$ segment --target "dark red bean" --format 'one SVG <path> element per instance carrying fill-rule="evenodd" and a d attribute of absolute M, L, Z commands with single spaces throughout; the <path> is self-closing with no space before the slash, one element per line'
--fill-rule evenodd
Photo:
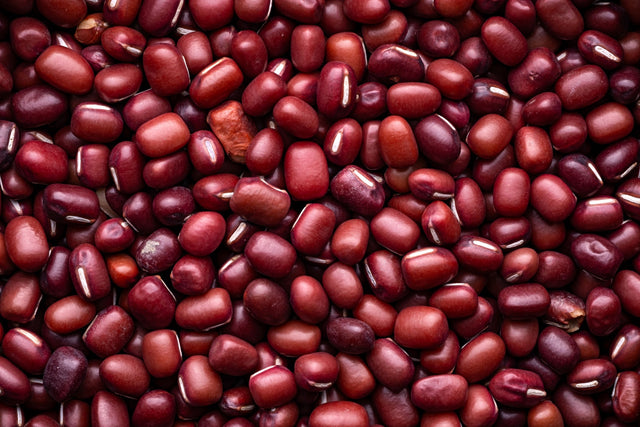
<path fill-rule="evenodd" d="M 128 354 L 115 354 L 104 359 L 100 364 L 99 372 L 102 380 L 106 388 L 117 394 L 127 397 L 134 398 L 138 398 L 143 395 L 150 385 L 150 377 L 142 360 L 135 356 Z"/>
<path fill-rule="evenodd" d="M 462 236 L 453 248 L 452 251 L 461 266 L 480 272 L 486 272 L 498 270 L 503 260 L 504 256 L 500 247 L 490 240 L 481 237 L 469 236 Z"/>
<path fill-rule="evenodd" d="M 290 401 L 295 397 L 297 390 L 294 374 L 284 366 L 277 365 L 273 365 L 255 373 L 249 378 L 249 388 L 252 398 L 259 407 L 264 408 L 271 408 L 280 406 Z M 278 389 L 280 393 L 272 393 L 273 387 Z"/>
<path fill-rule="evenodd" d="M 18 216 L 7 223 L 4 233 L 4 237 L 7 253 L 12 262 L 23 271 L 32 272 L 38 271 L 44 266 L 47 261 L 49 254 L 47 239 L 43 228 L 38 220 L 33 217 L 27 216 Z"/>
<path fill-rule="evenodd" d="M 133 337 L 135 330 L 133 319 L 121 307 L 114 305 L 101 310 L 86 329 L 83 335 L 83 340 L 89 349 L 94 353 L 100 357 L 106 357 L 117 353 L 122 350 L 129 340 Z"/>
<path fill-rule="evenodd" d="M 175 46 L 164 44 L 156 44 L 146 48 L 142 56 L 144 73 L 151 88 L 158 96 L 166 96 L 175 95 L 187 89 L 190 82 L 189 71 L 185 59 L 179 50 Z"/>
<path fill-rule="evenodd" d="M 566 331 L 554 326 L 548 326 L 539 333 L 538 340 L 538 352 L 542 360 L 552 369 L 560 374 L 568 373 L 577 365 L 580 356 L 579 349 L 576 343 Z"/>
<path fill-rule="evenodd" d="M 557 406 L 561 413 L 566 426 L 585 426 L 594 427 L 600 425 L 600 411 L 594 399 L 589 396 L 579 394 L 566 384 L 561 384 L 552 396 L 552 400 Z"/>
<path fill-rule="evenodd" d="M 498 298 L 498 305 L 502 314 L 508 317 L 516 318 L 539 317 L 547 312 L 550 302 L 549 294 L 541 284 L 534 283 L 528 284 L 518 284 L 505 287 L 500 292 Z"/>
<path fill-rule="evenodd" d="M 98 219 L 100 212 L 99 201 L 96 192 L 78 185 L 56 183 L 46 187 L 43 196 L 44 209 L 48 218 L 58 222 L 72 224 L 93 224 Z"/>
<path fill-rule="evenodd" d="M 635 422 L 640 418 L 640 400 L 637 393 L 637 388 L 640 384 L 640 376 L 637 372 L 631 371 L 625 371 L 619 373 L 616 379 L 612 394 L 612 400 L 613 412 L 621 421 L 630 423 Z"/>
<path fill-rule="evenodd" d="M 444 374 L 440 375 L 434 375 L 423 378 L 413 383 L 411 390 L 411 401 L 419 408 L 429 412 L 443 412 L 456 410 L 462 408 L 467 398 L 468 384 L 464 377 L 456 374 Z"/>
<path fill-rule="evenodd" d="M 575 110 L 589 106 L 595 103 L 601 99 L 606 95 L 608 87 L 608 81 L 605 73 L 600 67 L 593 65 L 586 65 L 581 67 L 574 69 L 562 75 L 557 81 L 555 85 L 555 91 L 562 101 L 563 107 L 568 110 Z M 584 87 L 586 90 L 576 92 L 575 87 Z"/>
<path fill-rule="evenodd" d="M 610 278 L 615 274 L 623 260 L 622 253 L 608 240 L 600 236 L 593 234 L 583 234 L 576 238 L 571 245 L 571 251 L 574 260 L 578 266 L 597 277 Z"/>
<path fill-rule="evenodd" d="M 142 326 L 151 329 L 156 329 L 165 328 L 170 324 L 173 319 L 175 311 L 176 303 L 174 295 L 170 292 L 165 283 L 157 276 L 147 276 L 138 281 L 132 288 L 128 295 L 128 303 L 131 314 Z"/>
<path fill-rule="evenodd" d="M 71 398 L 78 389 L 85 376 L 88 364 L 87 359 L 84 354 L 75 348 L 67 346 L 63 346 L 56 349 L 51 355 L 44 369 L 43 380 L 44 386 L 48 394 L 57 402 L 62 402 Z"/>
<path fill-rule="evenodd" d="M 621 306 L 620 299 L 612 289 L 603 287 L 596 287 L 590 291 L 585 302 L 586 312 L 586 322 L 590 332 L 597 336 L 602 336 L 610 334 L 619 327 L 621 319 Z"/>
<path fill-rule="evenodd" d="M 175 319 L 177 324 L 184 328 L 201 331 L 205 331 L 228 323 L 231 319 L 233 309 L 229 294 L 224 288 L 213 288 L 201 295 L 190 296 L 184 299 L 177 305 L 175 312 Z M 167 315 L 169 314 L 167 309 Z"/>
<path fill-rule="evenodd" d="M 507 66 L 514 66 L 520 63 L 524 59 L 527 54 L 527 46 L 525 38 L 515 25 L 505 18 L 499 17 L 491 17 L 484 22 L 481 29 L 482 40 L 494 57 Z"/>
<path fill-rule="evenodd" d="M 369 425 L 369 417 L 365 408 L 357 403 L 350 401 L 334 401 L 324 403 L 314 408 L 309 417 L 309 424 L 320 427 L 328 427 L 340 423 L 345 423 L 353 426 L 362 427 Z"/>
<path fill-rule="evenodd" d="M 448 325 L 446 318 L 443 312 L 433 307 L 421 306 L 403 308 L 398 314 L 394 329 L 394 337 L 398 344 L 409 348 L 424 349 L 434 348 L 442 344 L 446 340 Z M 417 325 L 430 325 L 425 329 Z"/>
<path fill-rule="evenodd" d="M 96 309 L 94 305 L 77 295 L 69 295 L 51 304 L 46 310 L 44 316 L 44 321 L 47 327 L 54 332 L 61 334 L 68 334 L 86 326 L 94 319 Z"/>
<path fill-rule="evenodd" d="M 369 325 L 362 321 L 354 318 L 342 317 L 338 317 L 329 321 L 326 326 L 326 330 L 327 338 L 333 347 L 342 352 L 349 354 L 360 354 L 365 353 L 371 350 L 373 346 L 375 337 L 373 331 Z"/>
<path fill-rule="evenodd" d="M 546 393 L 541 379 L 539 375 L 531 371 L 519 369 L 503 369 L 493 376 L 489 384 L 489 389 L 496 400 L 506 406 L 518 408 L 529 408 L 535 406 L 546 398 Z"/>
<path fill-rule="evenodd" d="M 523 99 L 528 99 L 552 86 L 561 75 L 561 68 L 555 54 L 549 49 L 545 47 L 538 47 L 529 51 L 527 55 L 521 63 L 516 67 L 510 70 L 508 74 L 508 80 L 509 86 L 515 95 Z M 563 97 L 556 88 L 556 90 L 561 98 Z"/>

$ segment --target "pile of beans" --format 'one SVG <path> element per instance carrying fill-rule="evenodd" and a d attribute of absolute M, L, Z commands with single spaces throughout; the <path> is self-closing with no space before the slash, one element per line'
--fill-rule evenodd
<path fill-rule="evenodd" d="M 0 426 L 475 426 L 626 426 L 640 423 L 640 0 L 601 3 L 588 0 L 95 0 L 0 0 Z"/>

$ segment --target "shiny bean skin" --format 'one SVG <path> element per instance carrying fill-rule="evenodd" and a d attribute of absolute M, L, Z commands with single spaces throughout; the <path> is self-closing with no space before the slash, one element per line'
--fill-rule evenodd
<path fill-rule="evenodd" d="M 311 413 L 309 417 L 309 426 L 326 427 L 336 425 L 336 423 L 344 423 L 356 427 L 366 427 L 369 423 L 369 417 L 366 410 L 360 405 L 354 402 L 348 401 L 336 401 L 324 403 L 316 407 Z"/>
<path fill-rule="evenodd" d="M 177 47 L 164 44 L 158 44 L 147 47 L 142 56 L 144 72 L 149 84 L 154 92 L 160 96 L 166 96 L 175 95 L 188 88 L 190 82 L 189 73 L 185 59 L 180 52 Z"/>
<path fill-rule="evenodd" d="M 22 270 L 29 272 L 34 272 L 40 270 L 45 264 L 49 256 L 49 251 L 47 245 L 45 232 L 39 221 L 32 217 L 26 216 L 19 216 L 10 221 L 6 226 L 4 233 L 4 238 L 8 254 L 12 262 Z"/>
<path fill-rule="evenodd" d="M 444 374 L 440 375 L 434 375 L 423 378 L 413 383 L 411 390 L 411 401 L 418 407 L 429 412 L 443 412 L 457 410 L 463 407 L 467 397 L 468 387 L 468 383 L 462 376 L 455 374 Z"/>
<path fill-rule="evenodd" d="M 544 400 L 546 395 L 542 381 L 539 375 L 531 371 L 519 369 L 503 369 L 494 375 L 489 384 L 489 388 L 492 394 L 497 401 L 507 406 L 518 408 L 529 408 L 534 406 Z"/>
<path fill-rule="evenodd" d="M 54 45 L 49 47 L 39 55 L 35 63 L 36 72 L 40 78 L 63 92 L 78 95 L 84 94 L 90 91 L 93 84 L 94 74 L 90 66 L 84 58 L 78 53 L 72 50 L 59 46 Z"/>
<path fill-rule="evenodd" d="M 640 383 L 640 376 L 637 372 L 631 371 L 624 371 L 619 373 L 616 379 L 612 395 L 613 412 L 621 421 L 630 423 L 635 422 L 640 418 L 640 400 L 637 392 L 637 388 Z"/>
<path fill-rule="evenodd" d="M 128 354 L 115 354 L 104 359 L 100 364 L 100 377 L 108 390 L 125 397 L 138 398 L 148 389 L 150 382 L 150 377 L 142 360 L 135 356 Z"/>
<path fill-rule="evenodd" d="M 135 328 L 133 320 L 128 313 L 118 306 L 111 306 L 102 310 L 97 314 L 83 333 L 83 340 L 89 349 L 95 354 L 101 357 L 106 357 L 118 353 L 127 343 L 133 337 Z"/>

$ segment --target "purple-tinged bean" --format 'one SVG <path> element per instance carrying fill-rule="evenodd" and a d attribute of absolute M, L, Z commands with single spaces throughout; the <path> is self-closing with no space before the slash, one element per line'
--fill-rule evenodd
<path fill-rule="evenodd" d="M 100 214 L 99 200 L 95 191 L 79 185 L 57 183 L 46 186 L 43 196 L 44 209 L 48 218 L 54 221 L 62 223 L 87 225 L 92 224 L 97 220 Z"/>
<path fill-rule="evenodd" d="M 615 365 L 608 360 L 596 358 L 582 361 L 567 375 L 567 383 L 580 394 L 594 394 L 608 389 L 613 385 L 616 378 L 617 371 Z"/>
<path fill-rule="evenodd" d="M 161 390 L 152 390 L 141 396 L 137 403 L 133 412 L 131 420 L 133 424 L 141 427 L 164 426 L 172 425 L 176 416 L 176 403 L 173 395 L 167 391 Z"/>
<path fill-rule="evenodd" d="M 552 396 L 552 401 L 556 404 L 562 415 L 564 422 L 567 427 L 576 427 L 580 426 L 591 427 L 595 427 L 600 425 L 600 412 L 596 402 L 591 396 L 583 395 L 579 394 L 566 384 L 561 384 Z"/>
<path fill-rule="evenodd" d="M 178 260 L 181 255 L 182 251 L 176 235 L 169 228 L 159 228 L 144 239 L 136 249 L 135 255 L 136 261 L 141 269 L 151 274 L 155 274 L 167 270 Z"/>
<path fill-rule="evenodd" d="M 574 260 L 579 267 L 599 278 L 610 278 L 614 276 L 623 260 L 622 254 L 617 247 L 608 240 L 598 235 L 592 234 L 582 234 L 575 239 L 571 244 L 571 253 Z"/>
<path fill-rule="evenodd" d="M 381 210 L 384 204 L 385 195 L 382 185 L 373 177 L 369 173 L 355 165 L 349 165 L 341 170 L 331 181 L 331 192 L 336 199 L 355 212 L 365 216 L 373 216 Z"/>
<path fill-rule="evenodd" d="M 48 394 L 56 401 L 60 403 L 71 398 L 78 389 L 86 374 L 88 364 L 87 359 L 84 354 L 75 348 L 67 346 L 63 346 L 56 349 L 49 358 L 45 367 L 43 376 L 44 386 Z"/>
<path fill-rule="evenodd" d="M 66 154 L 63 149 L 55 145 L 36 140 L 32 140 L 23 144 L 17 151 L 15 161 L 15 167 L 18 173 L 28 181 L 41 184 L 47 184 L 64 182 L 67 178 L 68 174 L 68 160 Z"/>
<path fill-rule="evenodd" d="M 495 374 L 489 382 L 489 389 L 494 397 L 498 402 L 510 407 L 521 408 L 530 408 L 538 404 L 547 397 L 542 380 L 539 375 L 531 371 L 520 369 L 503 369 Z"/>
<path fill-rule="evenodd" d="M 526 283 L 524 284 L 517 284 L 505 287 L 500 292 L 498 296 L 498 306 L 501 313 L 507 317 L 519 319 L 531 317 L 540 317 L 546 313 L 550 303 L 550 299 L 549 294 L 543 286 L 537 283 Z"/>
<path fill-rule="evenodd" d="M 21 370 L 10 361 L 4 357 L 0 357 L 0 380 L 0 387 L 3 391 L 3 400 L 7 401 L 7 403 L 20 404 L 24 403 L 30 398 L 30 391 L 29 380 L 22 370 Z"/>
<path fill-rule="evenodd" d="M 554 36 L 563 40 L 569 40 L 577 38 L 582 32 L 584 28 L 584 20 L 578 9 L 571 1 L 563 0 L 544 0 L 536 3 L 536 12 L 543 26 Z"/>
<path fill-rule="evenodd" d="M 640 396 L 638 393 L 638 387 L 640 387 L 640 374 L 634 371 L 624 371 L 619 373 L 616 378 L 611 398 L 612 400 L 613 411 L 617 418 L 624 422 L 632 423 L 637 422 L 640 417 Z"/>
<path fill-rule="evenodd" d="M 376 49 L 369 58 L 368 70 L 371 75 L 385 82 L 394 82 L 392 83 L 423 81 L 425 73 L 425 67 L 418 53 L 414 50 L 404 46 L 396 44 L 383 44 Z M 329 49 L 331 42 L 331 37 L 326 44 Z M 354 69 L 357 77 L 358 72 Z M 337 35 L 331 36 L 336 37 Z"/>
<path fill-rule="evenodd" d="M 548 326 L 539 333 L 538 340 L 538 352 L 542 360 L 555 371 L 560 374 L 568 373 L 577 365 L 580 355 L 578 346 L 567 332 L 555 326 Z"/>

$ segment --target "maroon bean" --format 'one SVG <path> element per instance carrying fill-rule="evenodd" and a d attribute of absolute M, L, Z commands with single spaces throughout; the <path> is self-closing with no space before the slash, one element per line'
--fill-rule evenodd
<path fill-rule="evenodd" d="M 579 394 L 566 384 L 559 386 L 552 396 L 552 400 L 557 406 L 561 413 L 566 426 L 595 426 L 600 425 L 600 412 L 594 399 L 589 396 Z"/>
<path fill-rule="evenodd" d="M 467 143 L 471 151 L 478 156 L 485 159 L 491 159 L 496 157 L 509 143 L 513 135 L 513 128 L 509 122 L 503 117 L 496 114 L 488 114 L 479 119 L 471 128 L 467 137 Z"/>
<path fill-rule="evenodd" d="M 452 210 L 448 205 L 441 201 L 432 201 L 423 211 L 421 217 L 421 226 L 426 235 L 427 239 L 431 242 L 437 245 L 451 245 L 456 243 L 460 237 L 461 231 L 460 223 Z"/>
<path fill-rule="evenodd" d="M 99 200 L 95 192 L 87 188 L 77 185 L 56 183 L 46 187 L 43 196 L 44 209 L 48 218 L 58 222 L 70 224 L 93 224 L 98 219 L 100 212 Z"/>
<path fill-rule="evenodd" d="M 561 75 L 561 68 L 555 54 L 549 49 L 545 47 L 538 47 L 529 51 L 527 55 L 521 63 L 516 67 L 510 70 L 508 74 L 508 80 L 509 86 L 515 95 L 523 99 L 528 99 L 552 86 Z M 563 97 L 556 88 L 556 90 L 561 98 Z"/>
<path fill-rule="evenodd" d="M 590 332 L 597 336 L 602 336 L 610 334 L 619 327 L 621 319 L 621 306 L 620 299 L 612 289 L 599 286 L 590 291 L 585 302 L 586 312 L 586 322 Z"/>
<path fill-rule="evenodd" d="M 51 350 L 47 344 L 41 337 L 34 333 L 25 329 L 19 328 L 14 328 L 7 331 L 2 339 L 2 343 L 3 351 L 6 357 L 24 371 L 33 375 L 42 373 L 51 354 Z"/>
<path fill-rule="evenodd" d="M 373 217 L 370 224 L 371 232 L 376 241 L 394 253 L 405 254 L 415 247 L 419 237 L 420 232 L 418 226 L 407 216 L 401 212 L 391 208 L 385 208 Z"/>
<path fill-rule="evenodd" d="M 177 47 L 165 44 L 156 44 L 146 48 L 142 56 L 144 73 L 151 88 L 158 96 L 166 96 L 175 95 L 187 89 L 190 82 L 189 71 L 185 59 Z"/>
<path fill-rule="evenodd" d="M 357 403 L 350 401 L 335 401 L 323 403 L 315 408 L 314 408 L 309 417 L 309 425 L 321 427 L 328 427 L 339 423 L 343 423 L 351 425 L 355 427 L 364 427 L 369 425 L 369 417 L 365 408 Z"/>
<path fill-rule="evenodd" d="M 451 280 L 458 273 L 458 263 L 452 252 L 444 248 L 431 247 L 411 251 L 402 258 L 402 271 L 405 282 L 410 289 L 417 290 L 426 290 L 443 284 Z"/>
<path fill-rule="evenodd" d="M 209 257 L 196 257 L 192 255 L 183 255 L 175 264 L 171 270 L 171 286 L 177 291 L 186 295 L 199 295 L 205 293 L 211 286 L 215 278 L 215 272 L 213 263 Z"/>
<path fill-rule="evenodd" d="M 10 403 L 24 403 L 29 399 L 30 395 L 29 379 L 27 377 L 21 370 L 10 361 L 4 357 L 0 357 L 0 371 L 2 374 L 0 377 L 0 382 L 3 392 L 3 398 L 7 400 Z"/>
<path fill-rule="evenodd" d="M 594 394 L 609 388 L 613 385 L 616 378 L 616 367 L 610 362 L 604 359 L 588 359 L 580 362 L 567 376 L 567 381 L 570 386 L 580 393 L 589 394 Z"/>
<path fill-rule="evenodd" d="M 471 93 L 473 85 L 473 77 L 468 69 L 461 64 L 450 59 L 444 58 L 440 58 L 429 64 L 426 74 L 426 80 L 438 88 L 443 96 L 455 100 L 460 100 Z"/>
<path fill-rule="evenodd" d="M 181 366 L 178 375 L 178 382 L 181 397 L 186 403 L 197 407 L 211 405 L 219 401 L 223 392 L 222 381 L 219 374 L 211 368 L 206 356 L 202 355 L 195 355 L 186 359 Z"/>
<path fill-rule="evenodd" d="M 336 199 L 355 212 L 367 216 L 372 216 L 379 212 L 383 207 L 385 195 L 381 184 L 367 172 L 355 165 L 349 165 L 341 170 L 331 181 L 331 192 Z"/>
<path fill-rule="evenodd" d="M 238 337 L 226 334 L 222 334 L 215 338 L 211 345 L 208 357 L 209 363 L 216 372 L 227 375 L 240 376 L 253 373 L 258 364 L 258 353 L 252 345 Z"/>
<path fill-rule="evenodd" d="M 231 320 L 232 312 L 232 307 L 229 294 L 225 289 L 219 288 L 212 288 L 202 295 L 190 296 L 182 300 L 177 306 L 175 312 L 175 319 L 177 324 L 184 328 L 201 331 L 205 331 L 226 324 Z"/>
<path fill-rule="evenodd" d="M 77 295 L 71 295 L 60 299 L 49 306 L 46 310 L 44 316 L 45 325 L 54 332 L 61 334 L 68 334 L 87 326 L 95 317 L 96 309 L 94 305 Z"/>
<path fill-rule="evenodd" d="M 127 343 L 133 337 L 134 331 L 134 323 L 130 316 L 121 307 L 113 305 L 106 308 L 99 312 L 85 331 L 83 335 L 83 340 L 89 349 L 94 353 L 100 357 L 106 357 L 118 353 Z"/>
<path fill-rule="evenodd" d="M 566 331 L 554 326 L 548 326 L 539 333 L 538 340 L 538 352 L 542 360 L 552 369 L 560 374 L 568 373 L 577 365 L 580 356 L 579 349 L 576 343 Z"/>
<path fill-rule="evenodd" d="M 54 45 L 49 47 L 41 53 L 35 63 L 35 68 L 37 73 L 40 78 L 54 87 L 66 93 L 77 94 L 77 95 L 84 94 L 90 91 L 93 84 L 94 74 L 90 66 L 84 58 L 78 53 L 73 50 Z"/>
<path fill-rule="evenodd" d="M 414 130 L 416 139 L 421 152 L 429 159 L 439 164 L 444 164 L 456 160 L 460 154 L 461 150 L 461 144 L 459 134 L 450 122 L 439 114 L 427 116 L 418 123 Z"/>
<path fill-rule="evenodd" d="M 535 406 L 546 398 L 546 393 L 541 379 L 539 375 L 531 371 L 519 369 L 503 369 L 494 375 L 489 383 L 489 389 L 496 400 L 504 405 L 517 408 L 529 408 Z"/>
<path fill-rule="evenodd" d="M 504 318 L 500 328 L 500 335 L 504 342 L 507 352 L 514 357 L 524 357 L 530 354 L 536 346 L 539 329 L 539 324 L 537 319 L 514 320 L 509 318 Z"/>
<path fill-rule="evenodd" d="M 623 260 L 622 253 L 608 240 L 600 236 L 592 234 L 583 234 L 576 238 L 571 245 L 571 251 L 574 259 L 578 266 L 597 277 L 606 278 L 612 278 Z"/>
<path fill-rule="evenodd" d="M 356 160 L 361 148 L 362 140 L 362 128 L 358 122 L 350 118 L 346 118 L 336 122 L 327 130 L 324 142 L 324 151 L 327 158 L 331 163 L 342 166 L 349 164 Z M 412 153 L 406 154 L 410 157 Z"/>
<path fill-rule="evenodd" d="M 128 354 L 115 354 L 104 359 L 100 364 L 99 372 L 102 380 L 107 389 L 115 393 L 125 397 L 138 398 L 143 395 L 150 385 L 150 377 L 142 360 L 135 356 Z"/>
<path fill-rule="evenodd" d="M 268 279 L 260 278 L 252 281 L 247 285 L 243 295 L 243 301 L 245 309 L 257 320 L 268 325 L 280 325 L 286 322 L 290 318 L 291 310 L 289 303 L 289 297 L 285 289 L 275 282 Z"/>
<path fill-rule="evenodd" d="M 49 30 L 43 22 L 28 16 L 23 16 L 12 20 L 9 27 L 9 36 L 13 52 L 21 59 L 25 61 L 34 61 L 51 43 L 51 35 Z"/>
<path fill-rule="evenodd" d="M 594 197 L 580 201 L 577 205 L 570 219 L 571 224 L 577 231 L 592 232 L 598 232 L 616 229 L 622 224 L 623 218 L 623 211 L 618 201 L 614 197 L 604 196 Z"/>
<path fill-rule="evenodd" d="M 295 397 L 297 390 L 294 374 L 285 367 L 278 365 L 273 365 L 255 373 L 250 377 L 248 386 L 252 397 L 256 404 L 262 408 L 271 408 L 280 406 L 290 401 Z M 274 386 L 278 389 L 280 393 L 271 393 Z"/>
<path fill-rule="evenodd" d="M 633 127 L 633 122 L 631 113 L 627 107 L 619 103 L 611 102 L 599 106 L 590 111 L 585 118 L 587 125 L 589 137 L 596 143 L 601 144 L 608 144 L 623 138 L 629 134 Z"/>
<path fill-rule="evenodd" d="M 326 330 L 327 338 L 330 344 L 339 351 L 348 354 L 360 354 L 365 353 L 371 350 L 373 346 L 375 338 L 374 332 L 368 324 L 358 319 L 345 317 L 338 317 L 328 321 L 326 325 Z"/>
<path fill-rule="evenodd" d="M 404 46 L 396 44 L 383 44 L 376 49 L 371 55 L 369 59 L 368 70 L 372 75 L 381 80 L 395 83 L 402 82 L 407 82 L 420 81 L 424 80 L 425 68 L 417 52 Z M 332 38 L 338 36 L 334 34 L 327 42 L 327 48 L 329 49 Z M 459 78 L 462 76 L 456 75 L 451 77 Z M 334 60 L 339 60 L 339 58 L 330 58 Z M 359 75 L 355 67 L 356 76 Z M 433 85 L 441 89 L 437 84 Z M 458 66 L 455 70 L 459 70 Z"/>
<path fill-rule="evenodd" d="M 319 327 L 301 321 L 296 319 L 292 319 L 282 325 L 269 328 L 267 335 L 268 344 L 277 352 L 285 356 L 298 356 L 317 351 L 320 344 L 322 334 Z"/>
<path fill-rule="evenodd" d="M 583 31 L 584 25 L 584 21 L 579 11 L 573 3 L 563 0 L 545 0 L 540 4 L 536 4 L 536 11 L 540 20 L 547 30 L 554 36 L 564 40 L 575 39 Z"/>
<path fill-rule="evenodd" d="M 151 157 L 161 157 L 173 153 L 186 145 L 189 141 L 190 133 L 188 128 L 180 116 L 171 112 L 162 114 L 147 121 L 138 128 L 136 134 L 136 143 L 141 152 L 145 155 Z"/>
<path fill-rule="evenodd" d="M 605 96 L 608 88 L 608 83 L 605 72 L 599 67 L 594 65 L 586 65 L 570 71 L 562 75 L 555 84 L 555 91 L 561 99 L 565 109 L 570 110 L 575 110 L 589 106 L 597 102 Z M 576 92 L 574 87 L 580 87 L 589 88 L 582 91 Z"/>
<path fill-rule="evenodd" d="M 96 393 L 91 402 L 91 418 L 94 423 L 101 426 L 114 426 L 119 425 L 126 426 L 130 425 L 129 415 L 126 404 L 123 398 L 119 397 L 112 393 L 104 390 L 101 390 Z"/>
<path fill-rule="evenodd" d="M 175 297 L 169 290 L 164 282 L 157 276 L 148 276 L 141 279 L 133 286 L 128 295 L 128 303 L 131 314 L 143 327 L 150 329 L 156 329 L 165 328 L 170 324 L 173 319 L 176 305 Z"/>
<path fill-rule="evenodd" d="M 455 372 L 463 377 L 470 383 L 474 383 L 487 378 L 496 370 L 502 361 L 506 352 L 505 344 L 501 338 L 496 334 L 492 332 L 485 332 L 474 338 L 461 347 L 456 364 Z"/>
<path fill-rule="evenodd" d="M 292 310 L 301 320 L 309 323 L 316 324 L 325 319 L 329 313 L 329 300 L 327 295 L 320 282 L 310 276 L 302 275 L 295 278 L 292 282 L 290 288 L 289 299 Z"/>
<path fill-rule="evenodd" d="M 254 233 L 247 243 L 245 250 L 245 255 L 254 268 L 259 272 L 269 277 L 281 278 L 287 275 L 291 271 L 296 258 L 295 248 L 290 243 L 278 236 L 270 232 L 261 232 Z"/>
<path fill-rule="evenodd" d="M 25 143 L 17 150 L 15 161 L 15 165 L 17 172 L 29 182 L 47 184 L 66 181 L 68 173 L 68 160 L 66 154 L 63 149 L 55 145 L 36 140 L 32 140 Z"/>
<path fill-rule="evenodd" d="M 467 394 L 467 400 L 460 412 L 460 419 L 465 425 L 472 426 L 480 426 L 488 424 L 491 425 L 497 420 L 499 411 L 495 402 L 488 388 L 482 385 L 476 384 L 471 384 Z"/>
<path fill-rule="evenodd" d="M 337 379 L 335 384 L 339 390 L 349 398 L 356 399 L 369 395 L 373 390 L 376 384 L 376 380 L 362 358 L 356 355 L 351 355 L 344 353 L 339 353 L 335 356 L 339 366 L 339 370 Z"/>
<path fill-rule="evenodd" d="M 322 275 L 322 284 L 328 296 L 332 303 L 341 308 L 351 309 L 355 307 L 363 296 L 363 288 L 360 280 L 356 272 L 353 267 L 337 262 L 327 268 Z"/>
<path fill-rule="evenodd" d="M 611 399 L 612 401 L 613 411 L 617 418 L 624 422 L 636 422 L 640 417 L 640 400 L 637 393 L 637 388 L 640 383 L 640 376 L 637 372 L 631 371 L 625 371 L 619 373 L 615 381 Z"/>
<path fill-rule="evenodd" d="M 132 424 L 143 426 L 166 426 L 173 424 L 176 414 L 176 405 L 174 397 L 171 393 L 163 390 L 153 390 L 142 395 L 136 405 L 132 415 Z"/>
<path fill-rule="evenodd" d="M 429 298 L 429 305 L 439 309 L 446 315 L 448 319 L 462 318 L 470 316 L 474 314 L 477 308 L 478 298 L 476 291 L 466 283 L 447 283 L 435 291 Z"/>
<path fill-rule="evenodd" d="M 467 398 L 468 384 L 464 377 L 456 374 L 442 374 L 429 376 L 414 382 L 411 388 L 411 401 L 419 408 L 429 412 L 443 412 L 461 409 L 464 405 Z"/>
<path fill-rule="evenodd" d="M 589 196 L 593 194 L 601 188 L 603 184 L 603 179 L 597 166 L 593 161 L 583 154 L 575 153 L 563 157 L 558 163 L 558 174 L 567 184 L 570 188 L 577 196 L 582 197 Z"/>
<path fill-rule="evenodd" d="M 301 356 L 296 361 L 294 367 L 294 374 L 297 386 L 302 389 L 310 391 L 322 391 L 332 387 L 338 378 L 339 366 L 337 359 L 331 354 L 324 352 L 316 352 Z"/>
<path fill-rule="evenodd" d="M 365 221 L 358 219 L 351 219 L 341 223 L 335 230 L 331 242 L 331 251 L 343 264 L 351 265 L 355 264 L 364 258 L 367 244 L 369 237 L 369 228 Z"/>
<path fill-rule="evenodd" d="M 49 252 L 47 240 L 44 230 L 38 220 L 33 217 L 25 216 L 18 216 L 7 223 L 4 233 L 4 237 L 7 253 L 12 262 L 23 271 L 32 272 L 39 271 L 45 264 L 49 256 Z"/>
<path fill-rule="evenodd" d="M 562 180 L 556 176 L 548 174 L 543 174 L 534 179 L 531 184 L 531 204 L 544 219 L 555 222 L 564 220 L 570 215 L 574 208 L 576 203 L 576 197 Z"/>
<path fill-rule="evenodd" d="M 397 343 L 408 348 L 425 349 L 433 348 L 442 344 L 446 340 L 447 334 L 447 322 L 446 317 L 443 312 L 436 308 L 424 306 L 406 307 L 399 311 L 394 328 L 394 337 Z M 425 325 L 425 329 L 418 325 Z"/>
<path fill-rule="evenodd" d="M 550 303 L 549 295 L 545 288 L 541 285 L 536 283 L 531 283 L 527 284 L 518 284 L 505 287 L 500 292 L 498 298 L 498 305 L 501 313 L 507 317 L 516 318 L 539 317 L 546 313 Z"/>
<path fill-rule="evenodd" d="M 486 272 L 495 271 L 499 269 L 502 263 L 504 256 L 500 247 L 490 240 L 481 237 L 471 236 L 462 236 L 453 248 L 452 251 L 458 261 L 459 265 L 480 272 Z"/>
<path fill-rule="evenodd" d="M 44 370 L 43 379 L 44 386 L 48 394 L 56 401 L 61 403 L 73 396 L 80 386 L 85 376 L 88 364 L 87 359 L 80 351 L 72 347 L 67 346 L 63 346 L 56 349 L 48 360 Z"/>
<path fill-rule="evenodd" d="M 474 80 L 471 94 L 465 99 L 471 113 L 477 115 L 481 115 L 493 113 L 498 114 L 504 114 L 508 107 L 510 102 L 510 97 L 509 93 L 502 83 L 490 78 L 481 77 Z"/>
<path fill-rule="evenodd" d="M 524 106 L 522 112 L 522 117 L 525 123 L 535 126 L 546 126 L 551 125 L 558 121 L 562 114 L 562 103 L 558 95 L 552 92 L 542 92 L 529 100 Z"/>
<path fill-rule="evenodd" d="M 490 17 L 482 26 L 481 32 L 482 40 L 494 57 L 507 66 L 514 66 L 520 63 L 524 59 L 528 52 L 525 38 L 515 25 L 505 18 L 499 17 Z"/>
<path fill-rule="evenodd" d="M 230 58 L 225 57 L 217 60 L 203 69 L 194 77 L 189 88 L 189 93 L 193 101 L 201 108 L 211 108 L 217 106 L 223 101 L 236 89 L 242 84 L 242 71 L 234 60 Z"/>
<path fill-rule="evenodd" d="M 516 217 L 524 214 L 529 203 L 530 193 L 530 180 L 528 175 L 524 170 L 517 168 L 506 168 L 498 174 L 494 183 L 493 190 L 493 201 L 495 210 L 499 215 Z"/>

